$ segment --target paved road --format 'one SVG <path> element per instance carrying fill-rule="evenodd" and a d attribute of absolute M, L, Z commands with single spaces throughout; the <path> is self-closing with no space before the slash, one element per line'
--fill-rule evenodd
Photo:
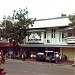
<path fill-rule="evenodd" d="M 7 71 L 7 74 L 10 75 L 74 75 L 74 70 L 75 72 L 74 67 L 69 66 L 71 65 L 66 65 L 64 66 L 59 64 L 47 63 L 42 62 L 28 61 L 14 60 L 7 60 L 5 64 L 1 64 L 3 65 L 1 66 L 5 68 L 5 71 Z"/>

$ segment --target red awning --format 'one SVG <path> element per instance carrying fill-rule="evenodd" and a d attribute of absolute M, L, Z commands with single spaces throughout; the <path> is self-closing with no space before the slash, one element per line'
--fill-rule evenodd
<path fill-rule="evenodd" d="M 12 47 L 13 45 L 14 44 L 8 43 L 2 43 L 1 41 L 0 46 L 1 47 Z"/>

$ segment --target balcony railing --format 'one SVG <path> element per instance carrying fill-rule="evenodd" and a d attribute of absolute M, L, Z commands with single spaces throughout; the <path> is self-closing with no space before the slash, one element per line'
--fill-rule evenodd
<path fill-rule="evenodd" d="M 67 43 L 70 44 L 68 43 L 74 44 L 75 42 L 75 36 L 70 36 L 72 37 L 67 37 L 66 40 Z"/>

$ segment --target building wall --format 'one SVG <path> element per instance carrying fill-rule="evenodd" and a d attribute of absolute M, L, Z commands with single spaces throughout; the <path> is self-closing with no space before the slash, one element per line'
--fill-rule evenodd
<path fill-rule="evenodd" d="M 38 44 L 36 43 L 40 44 L 39 43 L 47 45 L 52 45 L 57 46 L 55 45 L 61 46 L 59 45 L 63 46 L 61 45 L 66 46 L 64 45 L 68 46 L 69 43 L 67 43 L 67 40 L 70 40 L 72 41 L 70 41 L 71 45 L 73 44 L 75 44 L 75 42 L 73 43 L 72 39 L 73 41 L 74 38 L 72 37 L 71 36 L 72 40 L 70 39 L 67 39 L 68 36 L 67 37 L 66 33 L 69 33 L 65 31 L 67 30 L 63 31 L 65 30 L 62 28 L 65 28 L 60 26 L 63 25 L 67 25 L 67 27 L 69 22 L 65 21 L 67 20 L 63 21 L 65 19 L 61 20 L 63 19 L 57 19 L 57 20 L 48 20 L 44 21 L 46 20 L 40 21 L 36 21 L 33 26 L 34 27 L 29 27 L 32 28 L 33 28 L 33 31 L 32 29 L 28 32 L 33 32 L 31 33 L 37 32 L 41 32 L 41 38 L 40 39 L 42 40 L 34 40 L 34 37 L 32 41 L 29 41 L 27 36 L 26 38 L 26 43 L 32 43 L 30 44 L 34 43 Z M 73 61 L 75 56 L 75 49 L 73 48 L 61 48 L 61 50 L 60 50 L 62 54 L 62 55 L 66 55 L 68 59 L 69 60 Z M 53 29 L 55 29 L 55 38 L 50 37 L 52 36 L 52 32 L 50 31 Z M 46 38 L 44 38 L 44 32 L 46 32 Z M 74 32 L 75 30 L 74 31 L 72 30 L 70 31 L 69 32 Z M 66 24 L 60 24 L 62 23 L 68 23 Z M 63 32 L 64 36 L 63 38 L 62 34 Z M 52 25 L 51 22 L 51 21 L 52 21 Z M 42 27 L 37 27 L 40 26 Z M 39 28 L 37 29 L 34 28 Z M 58 20 L 60 21 L 56 21 Z M 58 24 L 56 23 L 58 22 Z"/>
<path fill-rule="evenodd" d="M 74 52 L 75 48 L 63 48 L 62 51 L 63 55 L 66 55 L 68 59 L 68 60 L 73 61 L 74 59 Z"/>
<path fill-rule="evenodd" d="M 50 44 L 57 45 L 62 45 L 63 43 L 63 45 L 67 44 L 65 40 L 62 39 L 62 31 L 57 28 L 55 28 L 55 38 L 52 38 L 52 35 L 51 30 L 50 28 L 47 32 L 46 30 L 46 38 L 44 42 L 44 44 L 49 44 L 52 45 Z M 49 42 L 46 41 L 49 40 Z"/>
<path fill-rule="evenodd" d="M 52 38 L 51 31 L 52 30 L 48 31 L 47 32 L 47 40 L 51 41 L 50 42 L 46 44 L 55 44 L 56 41 L 54 40 L 57 38 Z M 55 33 L 55 35 L 56 35 L 56 34 Z"/>
<path fill-rule="evenodd" d="M 63 41 L 62 38 L 62 31 L 57 28 L 54 28 L 52 29 L 55 29 L 55 38 L 52 38 L 52 33 L 51 32 L 52 28 L 49 28 L 45 29 L 47 30 L 41 31 L 43 30 L 39 31 L 37 29 L 37 32 L 41 33 L 41 38 L 40 39 L 42 40 L 37 41 L 39 40 L 35 40 L 29 41 L 28 39 L 28 35 L 26 38 L 26 43 L 38 43 L 49 44 L 52 45 L 50 44 L 57 45 L 63 45 L 61 44 L 65 45 L 66 43 L 66 41 Z M 46 32 L 46 38 L 44 38 L 44 32 Z M 31 31 L 31 34 L 35 32 L 36 34 L 36 31 L 32 32 L 34 31 Z M 35 35 L 35 37 L 36 37 L 36 36 Z"/>

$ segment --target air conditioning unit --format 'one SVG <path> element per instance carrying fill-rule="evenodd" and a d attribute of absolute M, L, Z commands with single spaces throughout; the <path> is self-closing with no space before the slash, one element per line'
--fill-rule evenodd
<path fill-rule="evenodd" d="M 47 40 L 47 43 L 50 43 L 50 40 Z"/>

